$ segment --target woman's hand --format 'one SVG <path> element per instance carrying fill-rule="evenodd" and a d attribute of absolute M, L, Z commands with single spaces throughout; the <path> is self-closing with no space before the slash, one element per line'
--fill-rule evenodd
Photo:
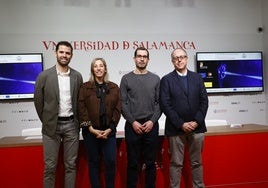
<path fill-rule="evenodd" d="M 101 130 L 95 129 L 91 126 L 90 125 L 89 130 L 90 132 L 96 136 L 96 138 L 105 139 L 107 139 L 109 134 L 113 131 L 109 128 L 105 130 Z"/>

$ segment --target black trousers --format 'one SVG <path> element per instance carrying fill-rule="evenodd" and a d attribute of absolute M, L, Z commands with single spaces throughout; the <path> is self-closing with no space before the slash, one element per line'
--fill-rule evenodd
<path fill-rule="evenodd" d="M 155 188 L 156 172 L 156 167 L 155 163 L 158 146 L 159 126 L 158 122 L 154 124 L 154 126 L 151 132 L 141 135 L 136 134 L 132 127 L 131 123 L 126 122 L 125 127 L 125 136 L 127 152 L 127 161 L 128 159 L 127 168 L 127 188 L 137 188 L 138 176 L 142 167 L 146 168 L 145 169 L 145 188 Z M 139 123 L 144 123 L 143 121 Z"/>

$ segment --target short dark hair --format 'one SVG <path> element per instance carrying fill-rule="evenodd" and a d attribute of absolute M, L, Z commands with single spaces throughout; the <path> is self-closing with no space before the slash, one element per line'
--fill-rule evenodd
<path fill-rule="evenodd" d="M 71 48 L 71 53 L 73 53 L 73 48 L 70 42 L 66 41 L 61 41 L 57 43 L 56 48 L 56 53 L 58 51 L 59 47 L 59 46 L 64 45 L 62 46 L 66 46 L 70 48 Z"/>
<path fill-rule="evenodd" d="M 142 50 L 142 51 L 146 51 L 147 52 L 148 60 L 149 58 L 149 51 L 144 47 L 139 47 L 135 50 L 134 55 L 135 58 L 137 54 L 137 51 Z"/>

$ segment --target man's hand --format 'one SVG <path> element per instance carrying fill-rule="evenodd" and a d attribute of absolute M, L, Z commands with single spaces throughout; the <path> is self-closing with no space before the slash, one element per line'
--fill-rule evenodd
<path fill-rule="evenodd" d="M 146 122 L 142 125 L 143 127 L 143 132 L 146 133 L 150 132 L 152 129 L 154 124 L 152 124 L 154 123 L 150 120 Z"/>
<path fill-rule="evenodd" d="M 140 135 L 146 133 L 150 132 L 152 129 L 154 124 L 152 124 L 154 123 L 150 120 L 142 124 L 138 123 L 140 122 L 134 121 L 132 125 L 132 126 L 135 132 Z"/>
<path fill-rule="evenodd" d="M 143 125 L 138 122 L 139 121 L 134 121 L 132 124 L 132 126 L 135 132 L 140 135 L 143 134 Z"/>
<path fill-rule="evenodd" d="M 193 121 L 189 122 L 185 122 L 182 126 L 182 128 L 184 132 L 189 133 L 195 130 L 195 129 L 198 125 L 196 121 Z"/>

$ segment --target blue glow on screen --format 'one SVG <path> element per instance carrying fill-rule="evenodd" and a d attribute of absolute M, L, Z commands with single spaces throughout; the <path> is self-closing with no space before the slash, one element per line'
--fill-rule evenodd
<path fill-rule="evenodd" d="M 0 66 L 0 94 L 32 94 L 34 91 L 34 87 L 35 81 L 38 75 L 42 70 L 42 63 L 38 62 L 34 63 L 1 63 Z"/>
<path fill-rule="evenodd" d="M 218 73 L 219 86 L 220 88 L 233 87 L 261 87 L 262 85 L 262 65 L 261 60 L 240 60 L 242 61 L 238 61 L 232 62 L 234 61 L 219 62 L 218 69 L 217 67 Z"/>
<path fill-rule="evenodd" d="M 197 73 L 199 73 L 203 80 L 208 93 L 212 93 L 247 92 L 264 92 L 263 75 L 263 65 L 262 52 L 256 51 L 254 52 L 197 52 L 196 59 L 197 59 L 196 63 L 197 67 Z"/>

